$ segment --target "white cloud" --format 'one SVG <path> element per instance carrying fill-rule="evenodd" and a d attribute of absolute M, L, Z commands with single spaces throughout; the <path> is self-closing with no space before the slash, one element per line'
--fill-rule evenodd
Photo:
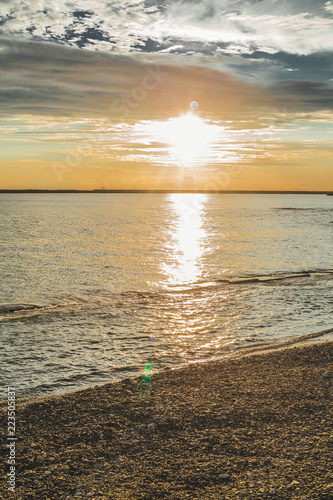
<path fill-rule="evenodd" d="M 158 51 L 160 52 L 158 53 L 171 53 L 169 52 L 174 51 L 178 49 L 183 49 L 184 47 L 184 45 L 175 45 L 173 46 L 172 46 L 166 49 Z"/>
<path fill-rule="evenodd" d="M 331 1 L 329 1 L 325 3 L 324 7 L 325 11 L 333 14 L 333 2 Z"/>
<path fill-rule="evenodd" d="M 161 43 L 170 41 L 169 51 L 195 41 L 203 43 L 225 43 L 230 45 L 224 50 L 234 53 L 247 53 L 254 49 L 275 53 L 281 50 L 292 53 L 305 55 L 324 50 L 333 50 L 333 19 L 315 9 L 315 4 L 307 1 L 302 8 L 302 3 L 272 2 L 265 0 L 252 4 L 246 0 L 231 3 L 227 1 L 171 2 L 163 13 L 155 6 L 146 7 L 144 0 L 117 0 L 111 3 L 101 0 L 97 0 L 92 3 L 86 0 L 33 0 L 24 4 L 19 0 L 13 0 L 3 5 L 2 18 L 9 20 L 2 26 L 4 34 L 21 36 L 65 43 L 72 45 L 83 43 L 82 38 L 93 50 L 126 52 L 143 49 L 142 42 L 149 38 Z M 325 13 L 333 13 L 333 1 L 324 3 Z"/>

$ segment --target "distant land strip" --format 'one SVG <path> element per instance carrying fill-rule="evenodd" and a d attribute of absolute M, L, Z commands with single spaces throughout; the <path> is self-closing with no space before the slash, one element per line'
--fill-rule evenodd
<path fill-rule="evenodd" d="M 91 193 L 126 193 L 130 194 L 141 193 L 149 194 L 153 193 L 168 194 L 316 194 L 333 196 L 333 191 L 286 191 L 240 190 L 185 190 L 139 189 L 104 189 L 84 190 L 66 189 L 62 190 L 58 189 L 54 190 L 50 189 L 0 189 L 0 194 L 11 193 L 17 194 L 22 193 L 82 193 L 86 194 Z"/>

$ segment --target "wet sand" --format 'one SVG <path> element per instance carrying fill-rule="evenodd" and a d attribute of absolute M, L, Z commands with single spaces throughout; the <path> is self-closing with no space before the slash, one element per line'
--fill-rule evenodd
<path fill-rule="evenodd" d="M 333 499 L 332 431 L 333 381 L 332 374 L 333 342 L 324 342 L 211 362 L 96 387 L 61 396 L 25 403 L 17 401 L 16 493 L 9 493 L 3 479 L 9 470 L 7 462 L 8 448 L 1 463 L 1 499 L 74 499 L 78 498 L 123 500 L 184 499 L 198 500 L 277 499 Z M 1 406 L 1 426 L 6 437 L 6 414 Z"/>

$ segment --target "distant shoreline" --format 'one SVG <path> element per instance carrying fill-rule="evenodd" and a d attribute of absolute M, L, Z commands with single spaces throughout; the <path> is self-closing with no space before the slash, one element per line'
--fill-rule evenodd
<path fill-rule="evenodd" d="M 70 194 L 74 193 L 83 194 L 97 193 L 106 194 L 136 194 L 140 193 L 145 194 L 282 194 L 304 194 L 308 195 L 311 194 L 328 195 L 333 196 L 333 191 L 281 191 L 241 190 L 180 190 L 144 190 L 134 189 L 130 190 L 122 189 L 106 189 L 84 190 L 58 190 L 36 189 L 0 189 L 0 194 L 33 194 L 37 193 L 46 194 L 51 193 Z"/>

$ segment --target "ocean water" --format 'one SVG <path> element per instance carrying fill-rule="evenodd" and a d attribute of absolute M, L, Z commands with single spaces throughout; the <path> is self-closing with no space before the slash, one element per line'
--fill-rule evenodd
<path fill-rule="evenodd" d="M 1 232 L 0 346 L 0 377 L 5 398 L 7 385 L 15 387 L 18 396 L 27 397 L 76 389 L 160 369 L 227 356 L 288 343 L 332 338 L 333 288 L 333 198 L 323 195 L 241 195 L 155 194 L 22 194 L 0 194 Z"/>

